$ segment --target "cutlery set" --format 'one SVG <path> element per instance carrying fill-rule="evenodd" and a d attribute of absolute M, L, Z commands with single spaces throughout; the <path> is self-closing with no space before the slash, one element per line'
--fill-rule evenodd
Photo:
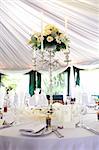
<path fill-rule="evenodd" d="M 53 127 L 49 129 L 49 128 L 47 128 L 46 126 L 45 127 L 43 127 L 40 129 L 39 130 L 35 131 L 33 129 L 20 129 L 19 131 L 22 133 L 26 133 L 22 135 L 28 135 L 28 136 L 30 135 L 33 134 L 33 135 L 37 135 L 37 136 L 43 136 L 43 135 L 47 135 L 51 133 L 55 133 L 55 134 L 58 138 L 62 138 L 65 137 L 58 131 L 56 127 Z M 9 127 L 12 127 L 15 121 L 12 122 L 5 125 L 0 126 L 0 129 L 9 128 Z M 26 134 L 27 133 L 27 134 Z M 29 133 L 29 134 L 28 134 Z"/>
<path fill-rule="evenodd" d="M 18 130 L 23 134 L 21 135 L 25 135 L 30 136 L 28 135 L 33 136 L 43 136 L 48 135 L 52 133 L 56 133 L 54 134 L 59 138 L 63 138 L 64 136 L 57 130 L 58 129 L 54 127 L 50 128 L 42 127 L 44 128 L 42 128 L 39 130 L 35 132 L 34 130 L 30 129 L 22 129 Z"/>
<path fill-rule="evenodd" d="M 75 126 L 76 128 L 80 127 L 78 128 L 82 128 L 91 132 L 95 134 L 95 135 L 99 135 L 99 132 L 94 129 L 87 126 L 83 124 L 82 123 L 81 125 L 79 121 Z"/>
<path fill-rule="evenodd" d="M 57 127 L 54 127 L 50 128 L 50 129 L 45 126 L 46 127 L 43 127 L 40 129 L 36 131 L 35 131 L 32 129 L 20 129 L 19 131 L 24 135 L 30 136 L 28 135 L 33 136 L 31 135 L 38 136 L 43 136 L 47 135 L 51 133 L 53 133 L 59 138 L 63 138 L 64 136 L 58 131 Z M 99 132 L 94 129 L 87 126 L 83 124 L 79 124 L 81 123 L 79 122 L 74 126 L 77 128 L 82 128 L 91 132 L 95 134 L 95 135 L 99 135 Z M 12 127 L 15 121 L 12 122 L 5 125 L 0 126 L 0 130 L 1 129 Z"/>
<path fill-rule="evenodd" d="M 64 136 L 56 129 L 52 129 L 52 133 L 53 131 L 58 138 L 63 138 Z"/>
<path fill-rule="evenodd" d="M 99 135 L 99 132 L 94 129 L 84 125 L 82 125 L 82 128 L 91 132 L 97 135 Z"/>

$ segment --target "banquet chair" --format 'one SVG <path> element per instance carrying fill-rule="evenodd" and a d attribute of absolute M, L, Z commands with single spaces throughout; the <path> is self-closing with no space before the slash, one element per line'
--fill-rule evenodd
<path fill-rule="evenodd" d="M 38 107 L 39 106 L 40 96 L 39 91 L 40 93 L 40 89 L 37 88 L 34 92 L 34 96 L 33 94 L 32 97 L 29 98 L 29 107 Z"/>
<path fill-rule="evenodd" d="M 2 108 L 4 101 L 5 94 L 6 92 L 4 87 L 0 87 L 0 107 Z"/>
<path fill-rule="evenodd" d="M 35 107 L 36 106 L 35 95 L 33 95 L 33 96 L 29 98 L 29 102 L 28 103 L 30 108 Z"/>
<path fill-rule="evenodd" d="M 38 103 L 41 107 L 48 106 L 48 100 L 44 91 L 42 89 L 41 92 L 39 96 L 40 96 Z"/>
<path fill-rule="evenodd" d="M 88 104 L 88 96 L 86 92 L 83 92 L 82 95 L 82 99 L 81 104 L 87 106 Z"/>
<path fill-rule="evenodd" d="M 92 108 L 96 109 L 97 107 L 97 105 L 93 96 L 90 96 L 90 101 L 87 106 L 90 108 Z"/>
<path fill-rule="evenodd" d="M 29 106 L 32 107 L 43 107 L 48 106 L 48 101 L 46 97 L 46 95 L 42 89 L 40 94 L 39 95 L 39 90 L 36 90 L 34 95 L 31 97 L 30 96 L 29 102 Z"/>
<path fill-rule="evenodd" d="M 53 95 L 53 103 L 59 102 L 58 103 L 64 104 L 63 98 L 64 100 L 63 95 Z"/>
<path fill-rule="evenodd" d="M 61 111 L 63 109 L 64 105 L 63 104 L 59 102 L 56 102 L 52 104 L 52 107 L 56 110 L 60 110 Z"/>
<path fill-rule="evenodd" d="M 27 108 L 29 105 L 30 94 L 29 93 L 25 93 L 24 102 L 24 104 Z"/>
<path fill-rule="evenodd" d="M 15 91 L 14 97 L 13 104 L 14 107 L 18 107 L 18 95 Z"/>

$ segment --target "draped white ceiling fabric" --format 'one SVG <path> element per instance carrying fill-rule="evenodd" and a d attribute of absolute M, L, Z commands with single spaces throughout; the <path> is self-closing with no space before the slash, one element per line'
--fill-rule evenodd
<path fill-rule="evenodd" d="M 31 34 L 36 31 L 41 31 L 41 13 L 43 12 L 44 15 L 43 18 L 44 25 L 51 23 L 55 25 L 59 28 L 64 32 L 66 31 L 65 26 L 65 18 L 68 17 L 67 23 L 67 27 L 68 35 L 71 41 L 70 46 L 70 61 L 71 59 L 70 65 L 75 65 L 73 66 L 81 67 L 85 65 L 99 67 L 99 0 L 0 0 L 0 71 L 2 72 L 5 70 L 15 70 L 20 71 L 25 70 L 29 70 L 33 69 L 32 55 L 32 51 L 31 47 L 27 43 L 28 39 L 30 39 Z M 53 71 L 59 69 L 63 70 L 68 66 L 63 62 L 64 58 L 63 54 L 60 52 L 54 60 L 58 60 L 57 66 L 53 67 Z M 41 54 L 37 52 L 37 71 L 47 70 L 49 64 L 47 57 L 42 69 L 41 58 Z"/>

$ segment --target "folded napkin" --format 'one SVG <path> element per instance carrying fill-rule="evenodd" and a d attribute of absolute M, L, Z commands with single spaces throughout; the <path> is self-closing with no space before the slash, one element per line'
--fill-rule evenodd
<path fill-rule="evenodd" d="M 4 120 L 2 119 L 0 119 L 0 126 L 3 125 Z"/>
<path fill-rule="evenodd" d="M 35 126 L 35 128 L 31 129 L 33 128 L 29 129 L 28 128 L 26 129 L 21 129 L 18 131 L 23 132 L 29 132 L 38 133 L 44 130 L 46 127 L 45 125 L 37 125 L 39 126 Z"/>
<path fill-rule="evenodd" d="M 1 121 L 0 119 L 0 129 L 11 127 L 14 122 L 14 121 L 10 123 L 9 123 L 2 119 Z"/>
<path fill-rule="evenodd" d="M 43 128 L 35 132 L 33 130 L 21 129 L 19 130 L 22 136 L 35 137 L 46 136 L 52 133 L 53 132 L 52 128 L 48 128 L 44 127 Z"/>
<path fill-rule="evenodd" d="M 7 125 L 1 125 L 0 128 L 1 129 L 7 128 L 13 126 L 9 124 Z"/>

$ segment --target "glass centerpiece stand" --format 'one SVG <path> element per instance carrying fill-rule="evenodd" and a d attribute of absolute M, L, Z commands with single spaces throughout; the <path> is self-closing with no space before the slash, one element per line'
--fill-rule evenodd
<path fill-rule="evenodd" d="M 59 69 L 59 68 L 68 66 L 69 58 L 69 52 L 70 54 L 69 47 L 69 40 L 66 35 L 61 32 L 58 28 L 53 25 L 49 25 L 51 24 L 47 25 L 46 25 L 43 32 L 41 33 L 34 33 L 31 37 L 29 44 L 31 44 L 31 45 L 33 49 L 33 54 L 34 58 L 33 59 L 33 63 L 34 69 L 39 71 L 39 69 L 41 70 L 45 70 L 49 71 L 49 84 L 50 98 L 49 107 L 48 113 L 52 114 L 53 113 L 52 102 L 53 104 L 52 88 L 53 90 L 52 75 L 55 67 L 55 70 Z M 56 53 L 60 53 L 61 51 L 64 56 L 64 60 L 63 58 L 61 59 L 63 62 L 64 66 L 62 66 L 61 62 L 60 64 L 60 60 L 59 56 L 56 60 Z M 37 63 L 38 56 L 36 55 L 36 51 L 38 51 L 38 55 L 41 55 L 41 60 L 38 62 Z M 48 68 L 44 68 L 45 65 L 46 67 L 46 63 Z M 43 36 L 42 34 L 43 33 Z"/>

